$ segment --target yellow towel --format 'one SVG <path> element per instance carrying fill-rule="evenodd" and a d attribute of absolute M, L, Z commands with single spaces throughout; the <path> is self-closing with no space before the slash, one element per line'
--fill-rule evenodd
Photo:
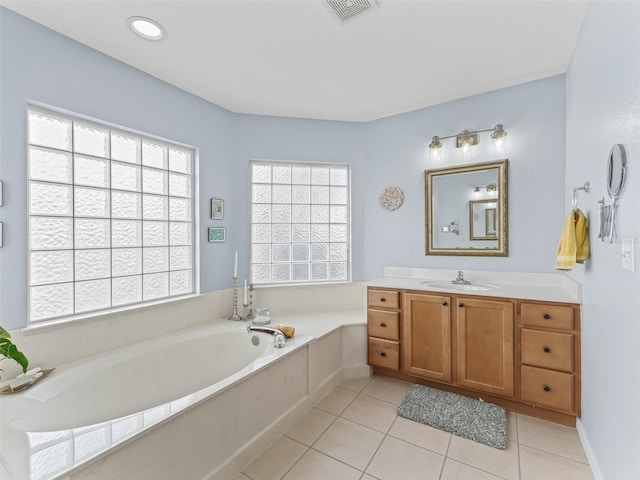
<path fill-rule="evenodd" d="M 555 268 L 561 270 L 570 270 L 576 267 L 576 262 L 582 263 L 585 259 L 589 257 L 589 240 L 588 235 L 587 220 L 585 216 L 579 209 L 575 209 L 565 218 L 561 235 L 557 250 L 557 254 Z"/>

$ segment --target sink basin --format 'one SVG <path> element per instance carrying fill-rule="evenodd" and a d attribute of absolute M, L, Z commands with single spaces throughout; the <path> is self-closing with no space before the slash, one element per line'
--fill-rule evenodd
<path fill-rule="evenodd" d="M 472 292 L 475 291 L 486 291 L 498 289 L 499 287 L 495 285 L 487 284 L 471 284 L 467 285 L 455 284 L 451 282 L 443 281 L 424 281 L 420 283 L 434 288 L 441 289 Z"/>

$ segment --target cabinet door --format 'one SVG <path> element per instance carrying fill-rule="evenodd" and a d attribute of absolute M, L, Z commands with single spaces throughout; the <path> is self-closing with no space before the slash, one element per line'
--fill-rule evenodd
<path fill-rule="evenodd" d="M 402 360 L 402 370 L 407 373 L 426 378 L 447 382 L 451 382 L 451 340 L 450 297 L 434 295 L 403 293 Z"/>
<path fill-rule="evenodd" d="M 513 331 L 514 327 L 513 304 L 508 302 L 483 300 L 459 297 L 456 305 L 457 321 L 457 384 L 476 390 L 508 397 L 514 397 L 514 370 Z"/>

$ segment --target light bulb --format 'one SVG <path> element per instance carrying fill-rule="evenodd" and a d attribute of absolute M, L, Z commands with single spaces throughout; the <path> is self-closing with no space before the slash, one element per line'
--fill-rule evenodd
<path fill-rule="evenodd" d="M 430 161 L 433 162 L 439 162 L 441 157 L 441 152 L 442 148 L 430 148 Z"/>
<path fill-rule="evenodd" d="M 164 28 L 158 23 L 150 19 L 143 17 L 130 17 L 127 22 L 132 31 L 142 38 L 149 40 L 160 40 L 165 37 L 166 34 Z"/>

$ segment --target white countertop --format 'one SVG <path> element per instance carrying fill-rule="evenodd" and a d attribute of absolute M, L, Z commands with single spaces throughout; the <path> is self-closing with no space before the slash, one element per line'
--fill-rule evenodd
<path fill-rule="evenodd" d="M 386 267 L 384 277 L 367 282 L 367 286 L 374 287 L 439 292 L 450 294 L 496 297 L 568 303 L 581 303 L 581 289 L 579 284 L 563 274 L 550 274 L 507 272 L 463 271 L 465 280 L 470 281 L 472 285 L 489 285 L 495 287 L 487 290 L 467 291 L 457 289 L 455 285 L 449 283 L 456 278 L 457 270 L 420 269 L 415 268 Z M 429 285 L 430 282 L 439 282 L 437 286 Z"/>

